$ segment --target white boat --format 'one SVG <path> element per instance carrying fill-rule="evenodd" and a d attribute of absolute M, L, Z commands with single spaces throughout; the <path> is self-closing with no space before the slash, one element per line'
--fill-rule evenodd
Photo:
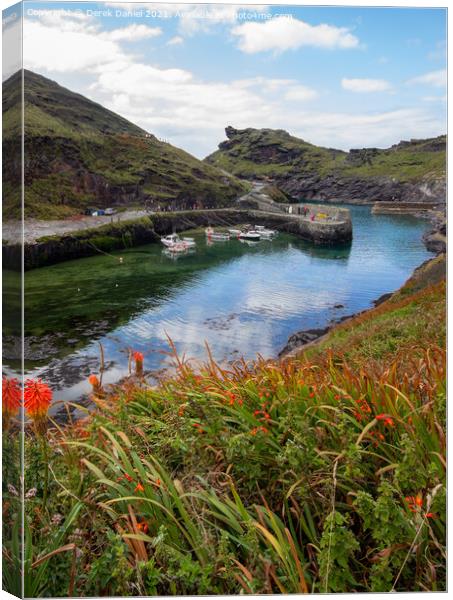
<path fill-rule="evenodd" d="M 249 231 L 244 231 L 240 233 L 238 237 L 240 240 L 255 241 L 260 241 L 261 237 L 259 232 L 254 230 L 247 230 Z"/>
<path fill-rule="evenodd" d="M 161 238 L 161 242 L 168 248 L 173 250 L 177 245 L 178 249 L 184 248 L 186 249 L 195 247 L 196 244 L 194 238 L 187 237 L 181 238 L 175 233 L 168 235 Z"/>
<path fill-rule="evenodd" d="M 222 232 L 218 232 L 214 231 L 214 229 L 210 227 L 208 227 L 205 231 L 208 240 L 213 241 L 229 241 L 230 239 L 230 234 L 228 233 Z"/>
<path fill-rule="evenodd" d="M 162 254 L 169 258 L 175 260 L 183 256 L 191 255 L 195 253 L 195 248 L 187 248 L 185 245 L 184 247 L 176 243 L 173 247 L 167 247 L 162 250 Z"/>
<path fill-rule="evenodd" d="M 259 226 L 258 224 L 255 228 L 255 230 L 259 233 L 261 237 L 268 239 L 273 237 L 273 236 L 277 235 L 278 232 L 275 230 L 268 229 L 264 226 Z"/>
<path fill-rule="evenodd" d="M 191 237 L 183 237 L 182 240 L 183 243 L 187 245 L 186 246 L 190 248 L 194 248 L 196 245 L 195 239 Z"/>
<path fill-rule="evenodd" d="M 229 233 L 234 236 L 237 237 L 242 233 L 242 230 L 238 229 L 231 228 L 233 229 L 228 229 Z"/>

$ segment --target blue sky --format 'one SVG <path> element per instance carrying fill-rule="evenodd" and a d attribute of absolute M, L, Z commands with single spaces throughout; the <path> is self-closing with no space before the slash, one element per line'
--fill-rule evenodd
<path fill-rule="evenodd" d="M 44 75 L 103 104 L 160 137 L 200 157 L 212 152 L 224 137 L 224 126 L 282 128 L 312 143 L 346 149 L 365 146 L 385 147 L 404 139 L 437 135 L 446 131 L 446 11 L 442 9 L 327 7 L 200 5 L 125 4 L 120 3 L 26 2 L 24 6 L 24 66 Z M 135 17 L 124 14 L 125 9 L 136 11 Z M 97 15 L 94 11 L 111 11 L 103 16 Z"/>

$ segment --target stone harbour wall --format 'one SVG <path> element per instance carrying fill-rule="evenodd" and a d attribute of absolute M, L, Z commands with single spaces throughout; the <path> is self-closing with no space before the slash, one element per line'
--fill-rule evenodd
<path fill-rule="evenodd" d="M 261 225 L 296 235 L 315 244 L 330 245 L 349 243 L 352 239 L 352 225 L 348 209 L 332 207 L 319 207 L 324 213 L 331 212 L 332 218 L 312 221 L 302 215 L 268 212 L 256 210 L 222 209 L 157 213 L 136 220 L 126 221 L 78 231 L 62 235 L 46 236 L 24 246 L 24 270 L 46 266 L 68 260 L 95 255 L 160 241 L 160 237 L 175 232 L 181 232 L 202 227 L 210 226 L 224 228 L 247 223 L 254 225 Z M 22 249 L 20 244 L 3 243 L 3 262 L 5 269 L 20 270 Z"/>

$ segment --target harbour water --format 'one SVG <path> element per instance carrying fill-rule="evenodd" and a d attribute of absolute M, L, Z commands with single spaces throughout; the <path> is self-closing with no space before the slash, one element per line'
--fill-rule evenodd
<path fill-rule="evenodd" d="M 128 349 L 140 350 L 145 356 L 145 368 L 156 371 L 170 367 L 168 337 L 172 340 L 180 354 L 196 359 L 205 359 L 207 343 L 217 361 L 229 361 L 241 356 L 253 359 L 258 353 L 266 357 L 275 356 L 294 331 L 325 326 L 334 319 L 368 308 L 377 297 L 402 285 L 416 267 L 430 256 L 422 242 L 422 235 L 427 226 L 427 221 L 408 216 L 373 216 L 369 206 L 351 206 L 354 236 L 352 246 L 321 248 L 282 233 L 272 241 L 263 241 L 251 246 L 235 240 L 207 245 L 203 231 L 194 234 L 197 244 L 197 252 L 174 259 L 164 254 L 160 245 L 154 244 L 105 255 L 71 261 L 27 272 L 25 286 L 26 371 L 28 376 L 40 377 L 51 385 L 58 400 L 76 400 L 91 390 L 86 377 L 99 371 L 99 342 L 103 346 L 105 357 L 104 381 L 112 383 L 128 373 Z M 14 371 L 14 364 L 6 361 L 6 369 Z"/>

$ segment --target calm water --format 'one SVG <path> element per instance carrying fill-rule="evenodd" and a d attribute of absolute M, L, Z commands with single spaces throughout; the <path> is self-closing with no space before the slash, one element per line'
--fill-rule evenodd
<path fill-rule="evenodd" d="M 252 247 L 235 240 L 207 246 L 204 234 L 197 233 L 197 253 L 173 260 L 164 255 L 160 245 L 154 244 L 115 253 L 123 258 L 123 264 L 110 256 L 100 255 L 31 271 L 26 274 L 25 309 L 27 344 L 25 367 L 30 375 L 41 377 L 53 385 L 59 399 L 76 399 L 90 390 L 86 377 L 99 369 L 99 341 L 104 346 L 107 368 L 104 381 L 114 381 L 127 373 L 127 349 L 141 350 L 145 355 L 145 368 L 156 370 L 169 366 L 167 335 L 173 340 L 179 352 L 195 358 L 205 358 L 205 341 L 209 344 L 216 359 L 226 361 L 241 355 L 250 358 L 260 353 L 267 358 L 276 355 L 294 331 L 324 326 L 334 319 L 371 306 L 373 301 L 383 293 L 397 289 L 421 262 L 430 256 L 420 240 L 428 223 L 412 217 L 372 216 L 369 207 L 352 207 L 354 242 L 347 248 L 317 248 L 290 235 L 281 234 L 272 242 L 263 241 Z"/>

